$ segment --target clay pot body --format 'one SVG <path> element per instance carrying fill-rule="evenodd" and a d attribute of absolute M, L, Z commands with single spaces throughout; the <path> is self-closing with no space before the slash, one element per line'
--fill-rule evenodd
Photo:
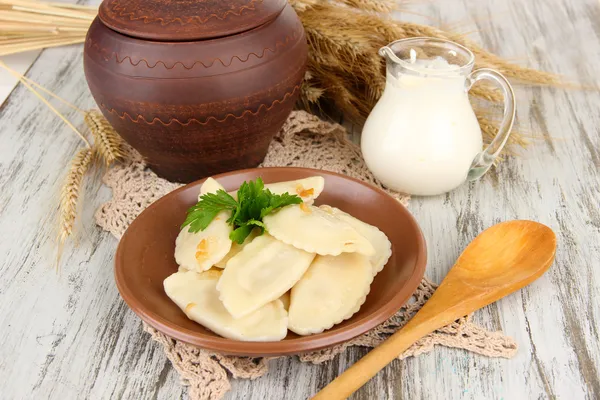
<path fill-rule="evenodd" d="M 124 139 L 144 156 L 150 168 L 160 176 L 172 181 L 188 182 L 217 173 L 256 166 L 264 159 L 270 142 L 290 113 L 298 96 L 306 65 L 307 55 L 306 38 L 300 20 L 290 6 L 282 3 L 282 9 L 269 21 L 249 30 L 228 36 L 190 41 L 159 41 L 128 36 L 109 28 L 97 18 L 90 27 L 85 45 L 84 68 L 89 87 L 102 113 Z M 225 15 L 231 23 L 235 22 L 236 14 Z"/>

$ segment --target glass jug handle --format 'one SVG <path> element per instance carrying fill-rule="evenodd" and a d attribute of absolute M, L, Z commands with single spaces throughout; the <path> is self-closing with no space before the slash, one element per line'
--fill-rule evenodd
<path fill-rule="evenodd" d="M 477 154 L 470 167 L 467 178 L 469 180 L 477 180 L 487 172 L 505 145 L 511 132 L 515 118 L 515 97 L 512 87 L 506 78 L 498 72 L 492 69 L 482 68 L 472 72 L 467 79 L 466 84 L 467 84 L 466 91 L 470 90 L 475 83 L 481 80 L 491 80 L 502 89 L 504 100 L 504 111 L 502 120 L 497 134 L 493 140 L 484 151 Z"/>

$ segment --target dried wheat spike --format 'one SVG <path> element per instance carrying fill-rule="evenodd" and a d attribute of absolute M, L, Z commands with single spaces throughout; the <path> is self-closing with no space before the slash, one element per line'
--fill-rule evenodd
<path fill-rule="evenodd" d="M 94 142 L 93 146 L 95 151 L 101 158 L 107 166 L 116 161 L 120 161 L 125 157 L 122 148 L 123 140 L 98 110 L 90 110 L 85 113 L 84 118 L 94 137 Z"/>
<path fill-rule="evenodd" d="M 62 187 L 60 199 L 60 213 L 59 242 L 60 248 L 64 244 L 66 240 L 72 233 L 77 213 L 77 207 L 80 196 L 80 192 L 84 175 L 89 169 L 93 156 L 93 150 L 87 147 L 80 150 L 73 159 L 63 187 Z"/>
<path fill-rule="evenodd" d="M 499 118 L 495 118 L 484 111 L 477 109 L 475 112 L 477 119 L 481 128 L 485 143 L 489 143 L 494 139 L 497 134 L 500 123 Z M 511 146 L 517 145 L 521 147 L 525 147 L 529 144 L 528 140 L 524 137 L 523 133 L 518 131 L 516 126 L 512 131 L 507 142 L 507 146 L 502 153 L 511 154 Z"/>
<path fill-rule="evenodd" d="M 381 13 L 389 13 L 393 11 L 398 9 L 398 2 L 395 0 L 338 0 L 339 2 L 347 5 L 351 7 L 366 11 Z"/>
<path fill-rule="evenodd" d="M 317 103 L 323 94 L 324 93 L 324 89 L 313 86 L 308 80 L 305 80 L 302 85 L 301 90 L 301 98 L 307 102 L 307 106 L 309 104 Z"/>
<path fill-rule="evenodd" d="M 289 0 L 290 5 L 294 8 L 296 12 L 301 12 L 313 7 L 319 4 L 321 0 Z"/>
<path fill-rule="evenodd" d="M 489 101 L 493 103 L 497 103 L 502 104 L 504 98 L 502 92 L 497 88 L 491 85 L 484 82 L 478 82 L 470 89 L 469 94 L 478 98 Z"/>

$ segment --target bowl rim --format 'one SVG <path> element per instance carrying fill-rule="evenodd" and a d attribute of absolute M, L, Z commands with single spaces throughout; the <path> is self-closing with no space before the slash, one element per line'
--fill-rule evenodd
<path fill-rule="evenodd" d="M 133 231 L 143 213 L 150 213 L 161 204 L 177 193 L 186 190 L 190 187 L 199 185 L 209 177 L 185 185 L 168 193 L 150 205 L 134 219 L 120 239 L 114 260 L 114 275 L 117 288 L 122 298 L 131 310 L 150 326 L 168 336 L 203 349 L 214 351 L 224 354 L 243 356 L 275 356 L 299 354 L 323 349 L 349 340 L 363 334 L 387 320 L 405 305 L 417 288 L 423 278 L 427 261 L 426 241 L 416 220 L 404 205 L 394 198 L 394 203 L 401 212 L 406 214 L 408 222 L 417 234 L 417 253 L 414 270 L 404 286 L 410 290 L 401 291 L 406 294 L 400 296 L 400 291 L 376 311 L 348 324 L 340 331 L 331 330 L 315 335 L 302 336 L 294 339 L 269 342 L 258 342 L 238 341 L 218 336 L 210 336 L 203 333 L 178 326 L 149 310 L 133 294 L 123 278 L 124 263 L 123 259 L 124 247 L 129 232 Z M 237 170 L 211 176 L 216 179 L 238 174 L 283 169 L 315 175 L 327 175 L 339 177 L 367 187 L 385 196 L 392 197 L 381 189 L 361 180 L 342 174 L 325 170 L 297 167 L 265 167 Z"/>

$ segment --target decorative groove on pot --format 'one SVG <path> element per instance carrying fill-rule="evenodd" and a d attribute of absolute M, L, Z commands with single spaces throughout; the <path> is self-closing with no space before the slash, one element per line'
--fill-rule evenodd
<path fill-rule="evenodd" d="M 128 60 L 132 66 L 136 67 L 141 63 L 145 63 L 147 68 L 152 69 L 161 64 L 168 70 L 174 69 L 178 64 L 188 70 L 192 70 L 198 63 L 205 68 L 211 68 L 217 62 L 221 63 L 224 67 L 229 67 L 236 59 L 243 63 L 247 62 L 252 55 L 258 59 L 262 59 L 269 52 L 274 55 L 280 50 L 285 49 L 289 44 L 297 39 L 303 30 L 302 25 L 299 24 L 300 29 L 295 30 L 291 35 L 286 36 L 283 42 L 277 40 L 273 48 L 269 47 L 265 47 L 262 51 L 260 55 L 253 52 L 248 53 L 245 57 L 236 55 L 232 56 L 227 63 L 219 58 L 214 58 L 207 61 L 198 60 L 194 61 L 192 65 L 188 67 L 182 61 L 177 61 L 170 65 L 161 60 L 156 61 L 152 66 L 144 57 L 134 62 L 130 55 L 123 55 L 100 46 L 94 40 L 88 36 L 86 42 L 86 46 L 97 50 L 104 61 L 108 62 L 114 58 L 119 65 Z"/>
<path fill-rule="evenodd" d="M 160 22 L 162 26 L 177 22 L 183 25 L 195 23 L 203 24 L 213 18 L 220 20 L 225 20 L 229 15 L 237 16 L 241 16 L 242 12 L 247 11 L 256 11 L 255 3 L 263 3 L 263 0 L 250 0 L 247 4 L 242 6 L 237 10 L 227 10 L 224 14 L 220 15 L 214 13 L 206 16 L 206 18 L 202 18 L 199 16 L 188 16 L 183 19 L 179 17 L 168 19 L 152 16 L 144 15 L 136 16 L 134 12 L 126 12 L 126 6 L 121 5 L 119 0 L 113 0 L 111 11 L 116 12 L 121 17 L 127 17 L 132 21 L 139 20 L 143 20 L 146 24 L 154 22 Z"/>
<path fill-rule="evenodd" d="M 170 118 L 168 122 L 166 122 L 155 116 L 150 122 L 142 115 L 138 115 L 134 118 L 128 112 L 120 112 L 112 108 L 107 106 L 103 103 L 100 103 L 100 107 L 122 120 L 128 119 L 134 123 L 144 123 L 148 125 L 154 125 L 158 122 L 164 126 L 169 126 L 176 124 L 183 126 L 188 126 L 192 124 L 207 125 L 214 122 L 219 123 L 225 122 L 229 119 L 239 120 L 244 118 L 249 115 L 256 116 L 262 111 L 269 111 L 278 105 L 282 104 L 291 97 L 293 97 L 300 88 L 301 84 L 295 86 L 291 92 L 286 92 L 282 99 L 275 99 L 270 105 L 260 104 L 256 111 L 249 110 L 245 110 L 238 116 L 231 113 L 227 114 L 224 118 L 220 119 L 216 117 L 212 116 L 207 117 L 203 122 L 195 118 L 191 118 L 184 122 L 180 121 L 176 118 Z"/>

